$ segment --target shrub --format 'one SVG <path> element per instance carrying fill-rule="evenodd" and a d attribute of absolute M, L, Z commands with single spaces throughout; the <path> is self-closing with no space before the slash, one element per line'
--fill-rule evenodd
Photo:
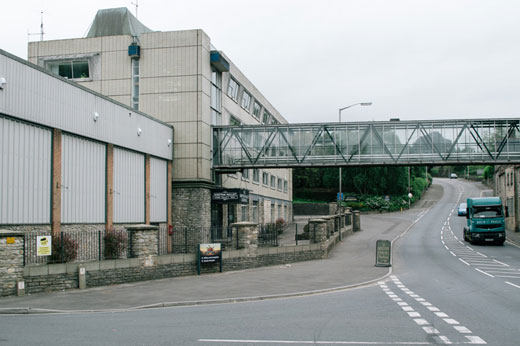
<path fill-rule="evenodd" d="M 279 232 L 277 233 L 282 233 L 286 225 L 286 221 L 281 217 L 275 221 L 275 229 Z"/>
<path fill-rule="evenodd" d="M 120 258 L 125 251 L 127 246 L 127 236 L 125 233 L 112 230 L 107 232 L 104 238 L 104 246 L 105 244 L 104 253 L 104 257 L 107 259 L 111 259 Z"/>
<path fill-rule="evenodd" d="M 78 252 L 78 243 L 69 235 L 63 233 L 61 237 L 52 237 L 52 248 L 51 261 L 56 262 L 69 262 L 73 261 L 77 258 Z"/>

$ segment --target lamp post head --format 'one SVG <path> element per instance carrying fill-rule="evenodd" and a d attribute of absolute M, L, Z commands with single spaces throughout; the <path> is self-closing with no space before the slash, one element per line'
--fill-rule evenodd
<path fill-rule="evenodd" d="M 364 102 L 359 104 L 362 106 L 371 106 L 372 104 L 372 102 Z"/>

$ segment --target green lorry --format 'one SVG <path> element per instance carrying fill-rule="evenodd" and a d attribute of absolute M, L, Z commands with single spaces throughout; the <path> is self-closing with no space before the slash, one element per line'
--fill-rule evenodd
<path fill-rule="evenodd" d="M 467 227 L 464 227 L 464 240 L 474 244 L 478 242 L 485 243 L 493 243 L 503 245 L 505 241 L 505 217 L 509 217 L 507 207 L 503 207 L 500 197 L 479 197 L 477 198 L 467 198 L 467 210 L 466 214 L 467 222 Z"/>

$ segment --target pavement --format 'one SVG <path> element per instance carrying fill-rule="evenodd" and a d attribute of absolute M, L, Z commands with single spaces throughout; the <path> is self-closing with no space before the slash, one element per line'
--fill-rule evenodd
<path fill-rule="evenodd" d="M 363 215 L 361 219 L 361 231 L 354 233 L 337 244 L 327 259 L 301 262 L 238 271 L 163 279 L 100 287 L 34 294 L 21 297 L 12 296 L 0 298 L 0 314 L 27 313 L 56 313 L 79 312 L 125 311 L 139 309 L 237 302 L 309 295 L 367 286 L 383 279 L 391 273 L 392 268 L 375 267 L 375 244 L 378 239 L 393 240 L 411 228 L 415 220 L 427 211 L 442 195 L 442 186 L 434 184 L 415 207 L 405 212 Z M 507 239 L 520 245 L 520 233 L 508 232 Z"/>

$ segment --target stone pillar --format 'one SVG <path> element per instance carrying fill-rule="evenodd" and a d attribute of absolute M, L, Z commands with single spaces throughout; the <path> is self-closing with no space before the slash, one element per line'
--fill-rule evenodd
<path fill-rule="evenodd" d="M 258 245 L 258 224 L 253 222 L 243 221 L 245 222 L 240 222 L 234 223 L 230 226 L 233 228 L 233 235 L 238 237 L 238 241 L 234 237 L 233 244 L 234 247 L 240 249 L 245 249 L 252 253 L 256 252 Z"/>
<path fill-rule="evenodd" d="M 351 226 L 352 224 L 352 215 L 353 215 L 351 211 L 352 210 L 347 210 L 345 213 L 345 217 L 346 221 L 345 221 L 347 226 Z"/>
<path fill-rule="evenodd" d="M 353 214 L 353 228 L 354 232 L 360 231 L 361 230 L 360 225 L 360 211 L 354 211 Z"/>
<path fill-rule="evenodd" d="M 333 236 L 334 230 L 334 225 L 335 221 L 334 216 L 328 216 L 324 218 L 327 222 L 327 238 L 329 238 L 332 234 Z"/>
<path fill-rule="evenodd" d="M 142 259 L 142 265 L 147 266 L 153 266 L 155 263 L 155 258 L 158 254 L 158 227 L 149 225 L 134 225 L 125 227 L 130 237 L 131 247 L 131 251 L 132 257 Z"/>
<path fill-rule="evenodd" d="M 321 243 L 326 241 L 327 239 L 327 225 L 328 221 L 324 219 L 311 219 L 310 218 L 309 223 L 310 243 Z"/>
<path fill-rule="evenodd" d="M 17 294 L 18 281 L 19 282 L 23 281 L 24 253 L 24 233 L 15 231 L 0 230 L 0 296 L 15 295 Z"/>
<path fill-rule="evenodd" d="M 338 207 L 338 203 L 336 202 L 330 202 L 328 203 L 329 209 L 329 215 L 335 215 L 337 212 Z"/>

